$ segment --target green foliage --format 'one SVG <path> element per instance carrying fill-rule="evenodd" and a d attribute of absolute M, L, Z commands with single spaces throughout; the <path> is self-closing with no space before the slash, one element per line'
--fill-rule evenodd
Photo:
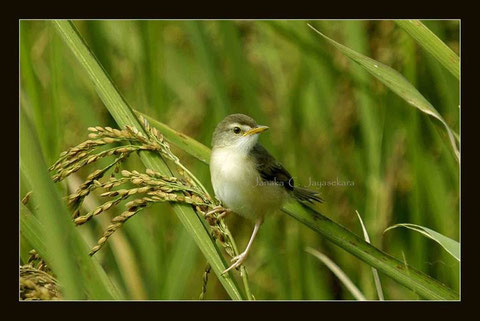
<path fill-rule="evenodd" d="M 408 223 L 404 223 L 402 224 L 396 224 L 386 229 L 385 232 L 395 228 L 402 227 L 408 228 L 421 234 L 428 238 L 432 239 L 439 244 L 450 254 L 456 259 L 460 262 L 460 243 L 437 232 L 425 227 L 414 224 Z"/>
<path fill-rule="evenodd" d="M 373 75 L 397 94 L 404 99 L 410 104 L 418 108 L 423 112 L 436 118 L 446 127 L 451 143 L 457 159 L 459 159 L 459 151 L 455 141 L 456 136 L 458 140 L 458 135 L 452 131 L 443 118 L 438 112 L 411 83 L 400 74 L 392 68 L 359 53 L 349 48 L 338 43 L 324 35 L 310 25 L 309 25 L 312 29 L 330 42 L 348 57 L 360 65 Z"/>
<path fill-rule="evenodd" d="M 340 267 L 339 267 L 325 255 L 311 248 L 307 248 L 306 251 L 311 254 L 317 258 L 329 268 L 344 285 L 356 300 L 365 301 L 366 299 L 364 295 L 361 292 L 341 269 Z"/>
<path fill-rule="evenodd" d="M 399 20 L 395 22 L 416 40 L 418 44 L 431 54 L 438 61 L 451 73 L 458 79 L 460 79 L 460 61 L 458 55 L 453 52 L 444 42 L 419 20 Z"/>
<path fill-rule="evenodd" d="M 54 23 L 65 41 L 76 57 L 81 63 L 88 73 L 105 105 L 121 128 L 128 125 L 142 131 L 142 126 L 139 122 L 131 109 L 122 97 L 95 58 L 88 49 L 72 23 L 68 21 L 55 20 Z M 225 289 L 233 299 L 241 299 L 242 295 L 235 284 L 230 275 L 221 276 L 221 273 L 228 267 L 225 262 L 211 236 L 193 209 L 187 205 L 174 204 L 172 207 L 187 230 L 194 239 L 218 276 Z M 172 176 L 172 171 L 165 162 L 158 154 L 146 153 L 141 154 L 142 161 L 147 168 L 155 170 L 163 174 Z"/>
<path fill-rule="evenodd" d="M 383 290 L 381 284 L 377 269 L 376 270 L 373 266 L 372 268 L 372 272 L 377 292 L 379 300 L 384 300 Z M 359 219 L 362 229 L 364 236 L 365 241 L 370 244 L 370 239 L 368 233 L 359 213 L 356 210 L 356 213 Z"/>
<path fill-rule="evenodd" d="M 417 292 L 426 298 L 435 299 L 457 299 L 458 295 L 440 283 L 436 282 L 427 276 L 403 263 L 383 253 L 370 245 L 370 240 L 362 220 L 357 212 L 363 231 L 365 242 L 355 235 L 329 219 L 319 212 L 308 206 L 303 206 L 297 203 L 292 202 L 284 206 L 283 211 L 308 227 L 334 243 L 372 266 L 375 284 L 380 298 L 382 298 L 380 282 L 376 268 L 400 283 L 408 287 Z M 201 154 L 201 159 L 210 159 L 210 151 L 204 153 L 206 146 L 200 147 L 199 143 L 190 138 L 185 137 L 179 145 L 184 150 L 190 154 L 195 155 Z M 152 125 L 169 135 L 171 134 L 171 129 L 155 120 L 152 120 Z M 332 271 L 338 271 L 338 267 L 326 262 L 331 259 L 324 257 L 320 258 L 319 255 L 315 255 L 327 265 Z M 345 276 L 339 277 L 336 272 L 334 273 L 344 282 Z M 358 300 L 361 296 L 356 292 L 355 296 Z M 350 283 L 347 287 L 352 292 Z"/>
<path fill-rule="evenodd" d="M 48 171 L 40 151 L 39 145 L 30 123 L 25 114 L 21 109 L 21 117 L 22 127 L 20 132 L 21 148 L 21 153 L 29 157 L 21 157 L 21 167 L 32 183 L 32 188 L 36 194 L 32 202 L 38 207 L 37 213 L 38 219 L 22 206 L 21 217 L 21 230 L 25 232 L 24 236 L 45 259 L 55 272 L 64 290 L 64 298 L 69 299 L 119 299 L 120 297 L 117 291 L 108 279 L 103 269 L 93 260 L 88 257 L 86 245 L 72 225 L 69 219 L 70 215 L 54 187 L 53 182 L 48 175 Z M 72 251 L 77 255 L 71 255 Z"/>
<path fill-rule="evenodd" d="M 166 138 L 180 148 L 174 151 L 212 194 L 206 157 L 211 134 L 219 118 L 234 112 L 245 112 L 272 129 L 260 140 L 289 170 L 299 186 L 315 182 L 327 202 L 315 208 L 357 235 L 363 235 L 354 211 L 361 212 L 373 246 L 398 258 L 456 291 L 459 287 L 459 262 L 444 251 L 435 249 L 423 236 L 401 230 L 383 237 L 383 230 L 398 222 L 411 222 L 428 227 L 453 239 L 459 239 L 459 166 L 451 152 L 451 145 L 433 120 L 415 108 L 406 108 L 406 103 L 360 66 L 349 61 L 343 53 L 313 32 L 304 21 L 74 21 L 80 33 L 129 105 L 172 129 L 170 137 L 162 130 Z M 37 134 L 42 155 L 33 154 L 21 145 L 21 159 L 46 159 L 46 167 L 52 164 L 60 151 L 84 141 L 87 127 L 95 125 L 117 127 L 131 117 L 107 111 L 109 97 L 99 97 L 89 75 L 64 44 L 51 23 L 43 21 L 22 21 L 20 42 L 21 72 L 21 106 Z M 183 225 L 196 214 L 186 209 L 184 219 L 169 204 L 159 204 L 146 209 L 126 223 L 122 232 L 123 246 L 114 245 L 115 235 L 91 262 L 99 261 L 109 279 L 126 298 L 161 299 L 197 299 L 202 289 L 206 260 L 193 237 Z M 372 263 L 366 264 L 287 215 L 277 214 L 266 219 L 247 262 L 251 290 L 257 299 L 353 299 L 329 272 L 303 250 L 307 247 L 318 249 L 338 265 L 368 299 L 376 299 L 377 295 L 371 271 Z M 391 21 L 316 21 L 311 24 L 336 41 L 397 71 L 431 104 L 453 132 L 459 132 L 459 81 L 432 55 L 419 47 L 419 42 Z M 53 219 L 69 233 L 77 233 L 86 244 L 83 249 L 69 251 L 65 260 L 68 271 L 78 256 L 86 255 L 102 231 L 101 222 L 75 228 L 65 210 L 57 211 Z M 429 21 L 426 25 L 458 55 L 458 21 Z M 386 299 L 418 299 L 419 291 L 401 286 L 378 269 Z M 34 176 L 21 167 L 21 199 L 29 190 L 35 190 L 28 205 L 34 217 L 42 218 L 35 200 L 37 187 Z M 252 226 L 241 218 L 233 216 L 226 219 L 240 248 L 246 245 Z M 27 253 L 30 247 L 50 247 L 45 237 L 35 238 L 21 222 L 21 253 Z M 227 299 L 231 297 L 217 277 L 210 273 L 205 299 Z M 57 276 L 73 284 L 82 284 L 82 273 L 64 272 Z M 126 162 L 127 169 L 142 169 L 145 165 L 137 158 L 133 157 Z M 128 278 L 125 270 L 133 261 L 135 278 Z M 67 185 L 56 185 L 58 195 L 67 195 Z M 83 180 L 88 173 L 80 171 L 76 178 Z M 181 150 L 196 150 L 192 158 Z M 106 219 L 120 212 L 103 213 Z M 125 262 L 124 252 L 133 258 Z M 199 144 L 178 133 L 193 137 Z M 114 104 L 123 104 L 119 97 Z M 232 277 L 240 280 L 236 271 Z M 348 181 L 355 184 L 338 184 Z"/>

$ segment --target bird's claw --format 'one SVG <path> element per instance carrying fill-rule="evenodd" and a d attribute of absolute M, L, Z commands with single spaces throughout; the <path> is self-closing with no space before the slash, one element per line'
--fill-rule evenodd
<path fill-rule="evenodd" d="M 232 258 L 231 262 L 234 262 L 231 266 L 224 271 L 223 272 L 222 274 L 226 274 L 229 271 L 233 269 L 238 267 L 239 266 L 245 261 L 247 255 L 248 254 L 244 252 L 239 255 L 238 255 L 233 258 Z"/>
<path fill-rule="evenodd" d="M 246 253 L 242 253 L 242 254 L 236 256 L 231 259 L 231 262 L 235 262 L 240 260 L 242 261 L 244 260 L 246 255 L 244 254 Z"/>
<path fill-rule="evenodd" d="M 232 211 L 228 209 L 223 207 L 224 206 L 217 205 L 219 206 L 216 206 L 210 211 L 205 214 L 207 217 L 214 214 L 214 213 L 218 213 L 221 212 L 221 214 L 219 216 L 219 218 L 223 218 L 225 216 Z"/>

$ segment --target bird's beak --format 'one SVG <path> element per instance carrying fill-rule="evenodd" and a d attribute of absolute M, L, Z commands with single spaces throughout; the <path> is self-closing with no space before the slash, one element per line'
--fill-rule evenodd
<path fill-rule="evenodd" d="M 243 134 L 243 136 L 247 136 L 260 133 L 265 131 L 269 129 L 269 127 L 265 126 L 260 126 L 251 129 L 247 131 Z"/>

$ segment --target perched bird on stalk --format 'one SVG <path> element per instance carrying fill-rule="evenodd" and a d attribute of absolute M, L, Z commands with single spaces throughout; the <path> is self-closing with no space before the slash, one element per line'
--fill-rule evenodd
<path fill-rule="evenodd" d="M 284 202 L 290 197 L 301 201 L 312 202 L 323 202 L 317 192 L 294 186 L 294 181 L 289 173 L 258 141 L 259 134 L 265 131 L 269 127 L 257 125 L 256 121 L 250 117 L 243 114 L 232 114 L 223 119 L 217 126 L 213 134 L 211 160 L 210 164 L 211 180 L 216 196 L 228 210 L 240 215 L 255 222 L 255 226 L 245 251 L 232 259 L 233 263 L 224 273 L 242 264 L 247 256 L 257 233 L 264 220 L 265 216 L 281 208 Z M 223 211 L 223 208 L 216 208 L 212 212 Z"/>

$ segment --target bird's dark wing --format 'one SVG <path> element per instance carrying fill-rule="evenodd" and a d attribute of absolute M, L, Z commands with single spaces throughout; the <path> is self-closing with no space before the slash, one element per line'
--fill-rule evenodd
<path fill-rule="evenodd" d="M 271 182 L 275 182 L 284 186 L 288 190 L 293 191 L 294 187 L 294 181 L 289 172 L 283 167 L 281 163 L 274 158 L 261 144 L 257 143 L 252 149 L 249 154 L 249 157 L 252 157 L 257 167 L 258 172 L 264 181 Z"/>

